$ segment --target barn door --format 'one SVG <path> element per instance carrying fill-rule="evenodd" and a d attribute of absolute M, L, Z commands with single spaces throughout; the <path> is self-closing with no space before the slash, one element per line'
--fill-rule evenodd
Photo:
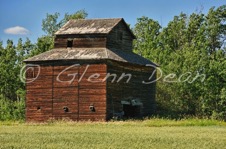
<path fill-rule="evenodd" d="M 77 120 L 78 118 L 78 70 L 78 66 L 74 65 L 69 65 L 71 66 L 54 66 L 54 68 L 53 75 L 54 73 L 53 82 L 53 106 L 52 104 L 53 112 L 53 118 L 56 119 L 66 119 Z"/>

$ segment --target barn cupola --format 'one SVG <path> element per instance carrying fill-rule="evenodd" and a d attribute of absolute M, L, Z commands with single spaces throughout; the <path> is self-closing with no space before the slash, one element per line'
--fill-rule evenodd
<path fill-rule="evenodd" d="M 56 39 L 55 37 L 55 42 L 54 44 L 55 48 L 86 48 L 93 47 L 98 48 L 102 47 L 103 48 L 116 49 L 121 50 L 132 51 L 132 42 L 135 37 L 131 31 L 128 26 L 122 18 L 117 18 L 119 19 L 91 19 L 83 20 L 85 19 L 75 20 L 71 20 L 66 23 L 60 30 L 55 33 Z"/>
<path fill-rule="evenodd" d="M 109 19 L 88 19 L 70 20 L 61 28 L 55 33 L 54 49 L 40 54 L 31 58 L 26 59 L 25 62 L 44 61 L 74 60 L 112 60 L 134 64 L 143 65 L 149 64 L 156 65 L 148 60 L 132 52 L 132 41 L 136 38 L 123 18 L 111 18 Z"/>

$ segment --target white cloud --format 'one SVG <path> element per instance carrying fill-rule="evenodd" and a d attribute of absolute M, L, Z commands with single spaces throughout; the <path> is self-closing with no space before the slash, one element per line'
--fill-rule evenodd
<path fill-rule="evenodd" d="M 25 35 L 30 34 L 30 31 L 23 27 L 19 26 L 15 26 L 15 27 L 8 28 L 3 31 L 7 34 L 20 35 Z"/>

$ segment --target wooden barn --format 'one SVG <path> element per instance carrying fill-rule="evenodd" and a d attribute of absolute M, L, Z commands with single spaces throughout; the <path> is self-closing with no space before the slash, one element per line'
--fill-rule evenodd
<path fill-rule="evenodd" d="M 65 24 L 62 28 L 55 33 L 54 49 L 51 50 L 25 60 L 26 64 L 26 121 L 45 121 L 53 119 L 70 119 L 75 121 L 86 120 L 100 120 L 105 121 L 115 117 L 122 117 L 129 118 L 147 116 L 153 113 L 155 109 L 155 88 L 156 84 L 152 82 L 156 77 L 155 68 L 156 65 L 150 61 L 132 52 L 132 43 L 135 36 L 122 18 L 115 19 L 99 19 L 71 20 Z M 148 64 L 153 66 L 147 66 Z"/>

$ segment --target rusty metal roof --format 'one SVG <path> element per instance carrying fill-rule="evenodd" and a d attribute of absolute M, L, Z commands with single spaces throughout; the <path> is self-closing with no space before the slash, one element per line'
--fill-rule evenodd
<path fill-rule="evenodd" d="M 57 48 L 49 51 L 45 52 L 33 57 L 24 60 L 24 62 L 31 62 L 48 61 L 67 60 L 97 60 L 106 59 L 129 63 L 142 65 L 151 64 L 157 66 L 154 63 L 132 52 L 129 52 L 121 50 L 112 49 L 110 50 L 106 48 Z"/>
<path fill-rule="evenodd" d="M 134 34 L 132 32 L 129 28 L 127 24 L 125 22 L 123 18 L 113 18 L 109 19 L 84 19 L 72 20 L 68 21 L 65 25 L 56 32 L 55 35 L 60 35 L 77 34 L 108 34 L 118 23 L 122 21 L 125 25 L 133 37 L 134 38 L 135 38 Z"/>

